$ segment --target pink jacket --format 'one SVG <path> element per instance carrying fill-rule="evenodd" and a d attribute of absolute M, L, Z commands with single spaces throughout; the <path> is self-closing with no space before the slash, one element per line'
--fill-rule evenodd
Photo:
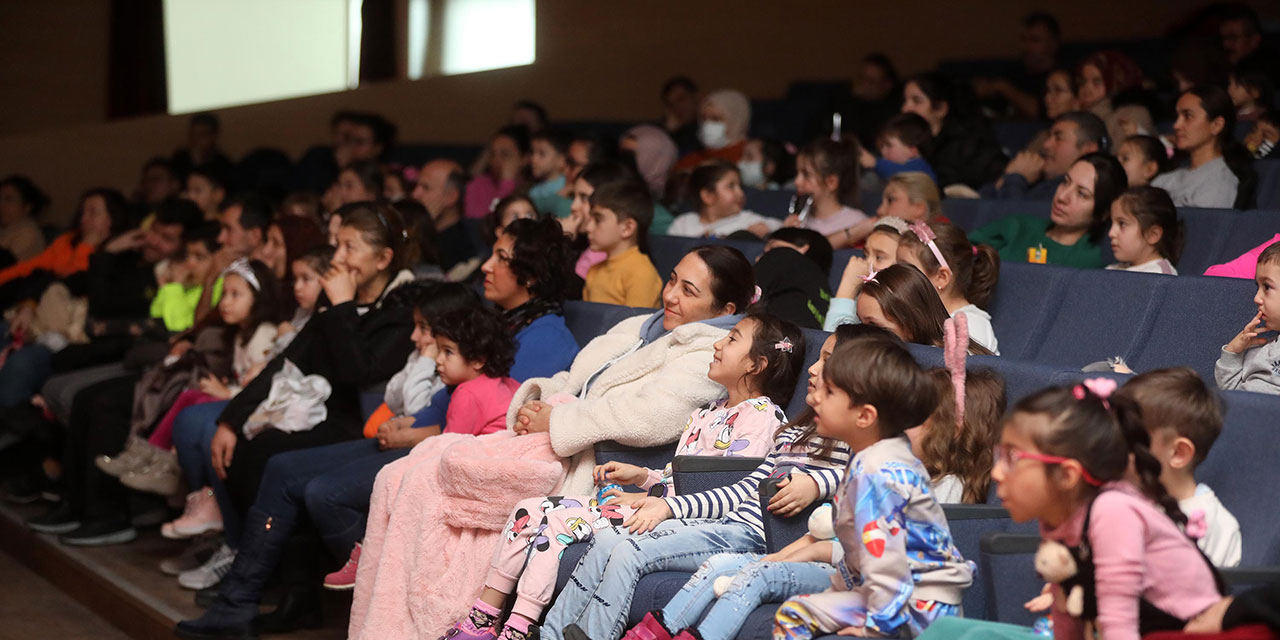
<path fill-rule="evenodd" d="M 508 407 L 515 392 L 519 386 L 518 382 L 509 377 L 497 378 L 481 376 L 472 380 L 459 384 L 452 393 L 446 415 L 445 433 L 458 433 L 476 435 L 481 435 L 505 429 L 505 420 Z"/>
<path fill-rule="evenodd" d="M 1211 276 L 1239 278 L 1253 280 L 1255 276 L 1257 261 L 1258 257 L 1265 248 L 1280 240 L 1280 234 L 1277 234 L 1262 244 L 1246 253 L 1226 263 L 1212 266 L 1206 269 L 1204 275 Z"/>

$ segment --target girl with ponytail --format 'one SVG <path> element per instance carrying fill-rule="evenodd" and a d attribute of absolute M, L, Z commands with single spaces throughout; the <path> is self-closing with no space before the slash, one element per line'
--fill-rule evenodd
<path fill-rule="evenodd" d="M 998 343 L 991 324 L 991 315 L 982 309 L 989 303 L 999 278 L 1000 260 L 998 252 L 989 245 L 971 243 L 963 230 L 949 223 L 916 221 L 901 234 L 896 255 L 897 262 L 911 264 L 926 275 L 937 291 L 951 318 L 961 314 L 967 316 L 970 338 L 998 356 Z"/>
<path fill-rule="evenodd" d="M 1061 587 L 1052 587 L 1054 636 L 1063 640 L 1090 637 L 1085 630 L 1092 624 L 1104 638 L 1136 639 L 1155 631 L 1179 629 L 1222 597 L 1222 579 L 1185 532 L 1186 518 L 1159 481 L 1160 463 L 1152 454 L 1138 405 L 1124 395 L 1111 395 L 1117 384 L 1110 379 L 1091 379 L 1070 387 L 1052 387 L 1020 400 L 1007 419 L 996 452 L 992 473 L 1001 499 L 1014 521 L 1039 520 L 1042 538 L 1067 546 L 1077 560 L 1077 576 L 1086 576 L 1082 612 L 1068 613 Z"/>

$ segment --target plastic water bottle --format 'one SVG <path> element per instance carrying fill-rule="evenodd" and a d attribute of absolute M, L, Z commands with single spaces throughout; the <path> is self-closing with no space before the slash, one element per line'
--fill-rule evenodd
<path fill-rule="evenodd" d="M 596 496 L 597 505 L 605 505 L 610 501 L 617 498 L 617 496 L 611 495 L 606 495 L 606 493 L 614 489 L 621 490 L 621 486 L 617 484 L 608 484 L 598 489 Z"/>

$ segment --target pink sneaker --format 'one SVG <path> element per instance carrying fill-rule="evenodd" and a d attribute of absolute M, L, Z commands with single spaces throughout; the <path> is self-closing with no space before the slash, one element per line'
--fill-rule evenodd
<path fill-rule="evenodd" d="M 355 584 L 359 560 L 362 547 L 360 543 L 356 543 L 348 559 L 342 568 L 325 576 L 323 586 L 327 589 L 338 591 L 344 591 L 353 589 Z"/>
<path fill-rule="evenodd" d="M 442 636 L 439 640 L 496 640 L 497 636 L 495 629 L 500 620 L 495 616 L 484 613 L 473 608 L 468 615 L 457 622 Z"/>
<path fill-rule="evenodd" d="M 622 640 L 674 640 L 670 634 L 654 612 L 649 612 L 644 617 L 640 623 L 633 627 L 624 634 Z"/>
<path fill-rule="evenodd" d="M 181 516 L 173 521 L 162 526 L 161 532 L 164 537 L 171 539 L 185 539 L 213 531 L 222 531 L 223 523 L 220 511 L 211 488 L 205 487 L 188 494 L 184 511 Z"/>

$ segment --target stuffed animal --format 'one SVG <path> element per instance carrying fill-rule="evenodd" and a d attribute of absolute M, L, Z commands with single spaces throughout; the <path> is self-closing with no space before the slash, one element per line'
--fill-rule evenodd
<path fill-rule="evenodd" d="M 829 503 L 825 503 L 815 508 L 808 518 L 809 535 L 819 541 L 831 540 L 835 538 L 833 515 L 833 506 Z M 713 590 L 717 598 L 721 597 L 728 589 L 734 578 L 731 574 L 717 578 L 713 584 Z"/>
<path fill-rule="evenodd" d="M 1076 560 L 1070 549 L 1059 542 L 1046 540 L 1041 543 L 1035 555 L 1034 564 L 1038 575 L 1047 582 L 1059 585 L 1066 599 L 1064 610 L 1073 617 L 1080 617 L 1084 610 L 1084 589 Z"/>

